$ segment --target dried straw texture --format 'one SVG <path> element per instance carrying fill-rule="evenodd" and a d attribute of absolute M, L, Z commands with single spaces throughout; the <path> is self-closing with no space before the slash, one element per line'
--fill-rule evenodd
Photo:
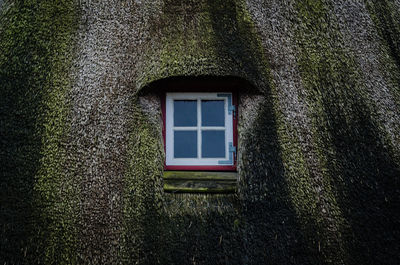
<path fill-rule="evenodd" d="M 383 264 L 399 264 L 400 146 L 400 2 L 395 0 L 370 1 L 352 0 L 199 0 L 110 0 L 0 1 L 0 111 L 1 207 L 0 264 Z M 162 190 L 163 153 L 160 93 L 172 77 L 202 78 L 234 76 L 245 85 L 239 93 L 238 191 L 235 195 L 169 194 Z"/>

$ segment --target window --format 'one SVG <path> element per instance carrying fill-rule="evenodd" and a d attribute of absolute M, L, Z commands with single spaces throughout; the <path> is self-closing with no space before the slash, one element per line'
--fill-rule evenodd
<path fill-rule="evenodd" d="M 235 101 L 234 94 L 227 92 L 221 92 L 209 93 L 201 92 L 197 93 L 175 92 L 166 93 L 165 101 L 164 120 L 164 133 L 166 157 L 165 166 L 166 170 L 191 170 L 236 171 L 236 121 L 237 109 L 235 105 Z"/>

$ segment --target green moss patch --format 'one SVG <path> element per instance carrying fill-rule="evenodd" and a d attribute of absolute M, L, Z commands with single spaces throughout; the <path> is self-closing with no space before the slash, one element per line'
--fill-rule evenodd
<path fill-rule="evenodd" d="M 381 248 L 379 242 L 392 240 L 380 235 L 385 234 L 381 227 L 393 227 L 395 219 L 380 216 L 379 212 L 385 215 L 391 215 L 389 206 L 385 201 L 390 197 L 394 200 L 393 191 L 387 184 L 395 179 L 398 169 L 390 155 L 390 151 L 381 144 L 386 140 L 380 137 L 379 126 L 371 117 L 371 112 L 374 108 L 367 99 L 366 91 L 360 81 L 359 70 L 350 52 L 346 49 L 334 20 L 329 14 L 329 4 L 322 1 L 305 1 L 297 4 L 297 8 L 300 14 L 302 22 L 297 35 L 300 42 L 299 48 L 300 54 L 299 62 L 303 83 L 307 91 L 307 96 L 312 114 L 313 125 L 312 129 L 316 134 L 315 142 L 322 161 L 325 174 L 323 184 L 328 193 L 324 193 L 322 204 L 332 205 L 328 209 L 335 210 L 330 213 L 333 223 L 323 223 L 319 227 L 326 232 L 321 233 L 324 242 L 322 250 L 324 260 L 335 261 L 359 262 L 363 259 L 364 263 L 382 260 L 385 254 L 394 257 L 390 250 Z M 365 247 L 379 252 L 381 256 L 365 254 Z M 332 231 L 336 231 L 340 237 L 332 235 Z M 370 216 L 363 221 L 360 216 Z M 336 253 L 334 257 L 330 255 Z M 375 211 L 371 209 L 380 209 Z"/>
<path fill-rule="evenodd" d="M 73 218 L 76 214 L 73 201 L 78 199 L 77 194 L 71 188 L 69 180 L 62 177 L 62 169 L 63 153 L 61 143 L 65 134 L 65 123 L 68 108 L 65 104 L 65 94 L 70 84 L 68 73 L 72 57 L 71 51 L 72 37 L 77 27 L 77 7 L 73 1 L 44 2 L 32 1 L 10 1 L 3 4 L 0 20 L 0 69 L 1 103 L 2 135 L 7 135 L 0 150 L 2 163 L 9 165 L 3 172 L 2 201 L 9 202 L 3 205 L 5 214 L 2 218 L 2 226 L 1 255 L 5 263 L 72 263 L 75 259 L 75 231 Z"/>
<path fill-rule="evenodd" d="M 256 36 L 253 26 L 242 1 L 204 1 L 193 2 L 181 1 L 166 2 L 160 19 L 149 24 L 153 40 L 143 54 L 141 72 L 135 85 L 140 89 L 154 81 L 173 76 L 200 76 L 204 75 L 219 76 L 230 76 L 245 77 L 253 82 L 261 83 L 265 81 L 264 76 L 259 74 L 265 68 L 260 43 Z"/>

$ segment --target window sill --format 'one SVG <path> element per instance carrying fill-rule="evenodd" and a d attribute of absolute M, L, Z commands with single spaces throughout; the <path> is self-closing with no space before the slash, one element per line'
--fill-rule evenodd
<path fill-rule="evenodd" d="M 164 191 L 168 192 L 177 193 L 235 193 L 237 185 L 237 172 L 209 172 L 187 171 L 164 171 L 163 177 L 164 181 Z"/>

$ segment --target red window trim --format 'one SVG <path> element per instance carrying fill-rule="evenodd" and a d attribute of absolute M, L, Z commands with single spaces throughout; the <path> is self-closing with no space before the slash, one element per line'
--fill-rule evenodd
<path fill-rule="evenodd" d="M 238 106 L 237 93 L 235 87 L 228 83 L 223 84 L 219 83 L 205 84 L 202 82 L 200 83 L 190 84 L 178 83 L 174 88 L 170 88 L 166 91 L 162 93 L 161 101 L 162 113 L 163 127 L 162 131 L 164 147 L 164 152 L 166 152 L 166 92 L 181 92 L 183 93 L 188 92 L 228 92 L 232 93 L 232 103 L 236 108 L 236 112 L 233 118 L 233 143 L 236 148 L 237 146 L 237 133 L 238 111 Z M 191 171 L 237 171 L 237 153 L 234 157 L 234 165 L 226 165 L 198 166 L 194 165 L 192 166 L 166 165 L 166 161 L 164 159 L 164 170 Z"/>

